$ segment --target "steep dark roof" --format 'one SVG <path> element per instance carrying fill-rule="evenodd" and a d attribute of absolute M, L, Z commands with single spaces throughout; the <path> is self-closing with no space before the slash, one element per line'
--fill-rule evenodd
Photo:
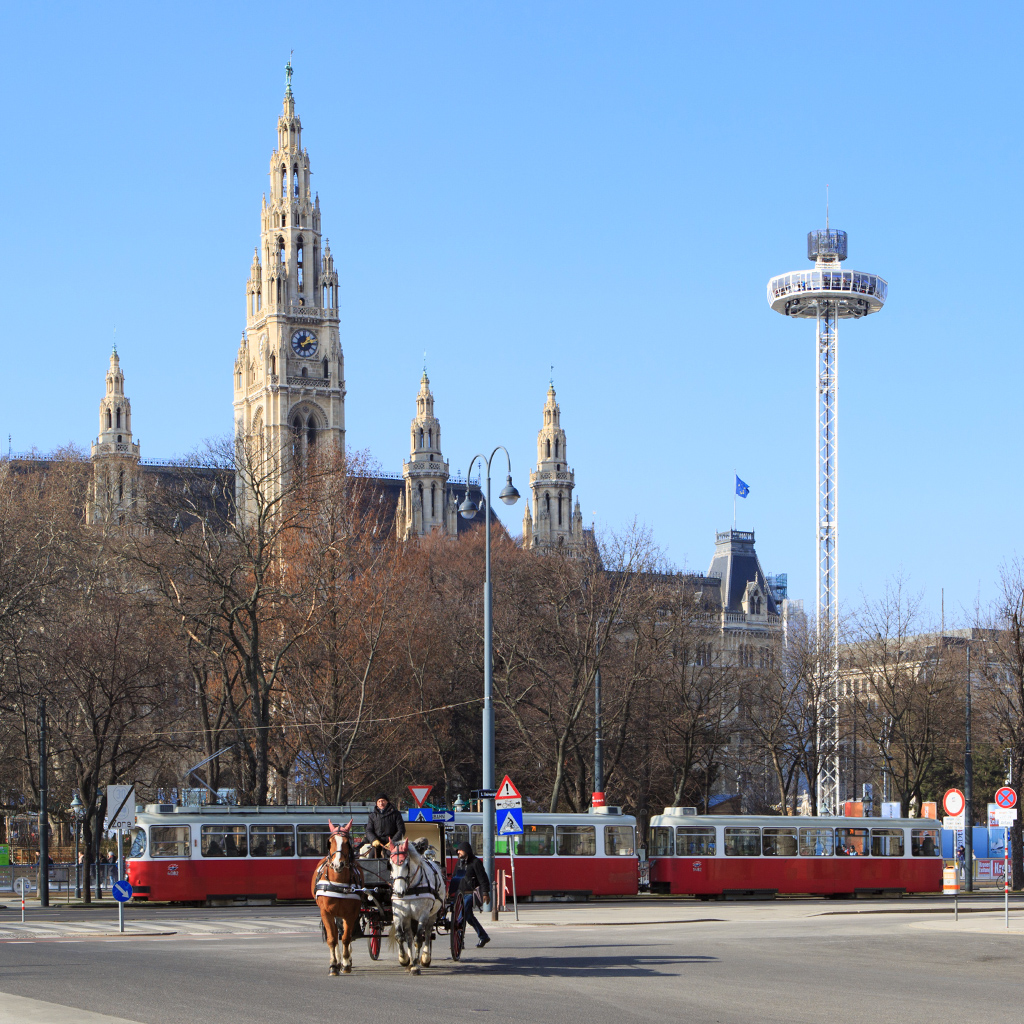
<path fill-rule="evenodd" d="M 727 530 L 716 534 L 716 548 L 707 576 L 716 576 L 722 580 L 722 597 L 725 603 L 725 612 L 743 612 L 742 601 L 748 584 L 755 581 L 766 598 L 768 614 L 779 614 L 779 609 L 759 562 L 754 546 L 754 531 Z"/>

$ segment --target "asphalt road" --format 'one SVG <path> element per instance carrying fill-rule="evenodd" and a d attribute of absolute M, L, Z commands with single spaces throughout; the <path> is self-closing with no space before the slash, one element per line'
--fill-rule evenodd
<path fill-rule="evenodd" d="M 469 1020 L 563 1024 L 631 1024 L 653 1020 L 750 1024 L 754 1022 L 933 1022 L 942 1019 L 993 1024 L 1021 1020 L 1019 970 L 1024 954 L 1024 919 L 1005 935 L 1000 914 L 964 914 L 956 927 L 948 914 L 920 913 L 929 904 L 841 907 L 822 901 L 788 904 L 678 904 L 674 912 L 689 920 L 686 924 L 600 925 L 566 907 L 552 924 L 499 925 L 485 950 L 468 949 L 459 964 L 448 959 L 446 943 L 435 946 L 435 963 L 418 978 L 406 974 L 386 947 L 379 962 L 370 961 L 363 941 L 354 946 L 355 969 L 350 976 L 327 977 L 327 953 L 306 909 L 290 907 L 221 911 L 146 910 L 146 929 L 177 928 L 177 935 L 156 937 L 92 935 L 0 941 L 0 1024 L 109 1024 L 112 1019 L 150 1024 L 230 1024 L 421 1021 L 426 1024 Z M 50 919 L 75 922 L 97 911 L 51 912 Z M 623 907 L 621 920 L 637 918 L 637 907 Z"/>

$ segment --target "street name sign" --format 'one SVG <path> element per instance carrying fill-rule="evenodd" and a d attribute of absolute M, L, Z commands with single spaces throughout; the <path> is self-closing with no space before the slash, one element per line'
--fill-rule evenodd
<path fill-rule="evenodd" d="M 965 807 L 965 798 L 963 792 L 958 789 L 951 789 L 946 791 L 943 797 L 943 808 L 947 815 L 957 816 L 963 814 Z"/>
<path fill-rule="evenodd" d="M 417 808 L 423 807 L 433 787 L 432 785 L 409 785 L 408 788 L 414 799 Z"/>
<path fill-rule="evenodd" d="M 482 800 L 487 799 L 492 799 L 496 796 L 496 791 L 491 789 L 477 789 L 471 791 L 471 794 L 474 799 Z"/>
<path fill-rule="evenodd" d="M 995 803 L 1002 809 L 1009 809 L 1015 807 L 1017 800 L 1017 794 L 1012 788 L 1003 786 L 995 792 Z"/>
<path fill-rule="evenodd" d="M 104 823 L 104 829 L 132 829 L 136 823 L 135 811 L 134 784 L 130 785 L 111 785 L 107 787 L 107 816 Z"/>
<path fill-rule="evenodd" d="M 133 888 L 127 880 L 121 879 L 113 883 L 112 890 L 114 898 L 120 903 L 124 903 L 131 899 L 133 894 Z"/>

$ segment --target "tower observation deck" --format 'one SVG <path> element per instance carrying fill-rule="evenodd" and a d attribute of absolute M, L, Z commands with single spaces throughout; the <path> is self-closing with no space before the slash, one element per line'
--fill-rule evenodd
<path fill-rule="evenodd" d="M 837 328 L 839 319 L 859 318 L 880 310 L 886 302 L 888 283 L 878 275 L 842 269 L 841 264 L 847 257 L 847 232 L 827 227 L 807 233 L 807 256 L 815 268 L 777 275 L 768 281 L 767 300 L 773 311 L 796 318 L 817 320 L 816 385 L 817 405 L 816 506 L 817 595 L 816 619 L 817 663 L 816 682 L 818 774 L 816 784 L 818 814 L 838 814 L 840 809 L 839 739 L 838 498 L 838 349 Z"/>

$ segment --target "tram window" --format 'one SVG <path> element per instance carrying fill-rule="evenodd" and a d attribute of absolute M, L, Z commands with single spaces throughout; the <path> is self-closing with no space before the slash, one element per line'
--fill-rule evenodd
<path fill-rule="evenodd" d="M 155 858 L 186 858 L 190 856 L 190 826 L 153 826 L 150 831 L 151 856 Z"/>
<path fill-rule="evenodd" d="M 323 857 L 328 855 L 330 844 L 330 830 L 322 825 L 297 825 L 297 834 L 298 856 L 303 857 Z"/>
<path fill-rule="evenodd" d="M 763 847 L 762 852 L 764 856 L 797 856 L 797 828 L 763 828 Z"/>
<path fill-rule="evenodd" d="M 634 830 L 632 826 L 605 826 L 604 830 L 605 838 L 605 856 L 635 856 L 635 843 Z"/>
<path fill-rule="evenodd" d="M 201 851 L 203 857 L 245 857 L 247 853 L 247 844 L 246 829 L 244 825 L 212 824 L 214 825 L 203 825 L 201 829 Z"/>
<path fill-rule="evenodd" d="M 596 855 L 596 826 L 567 826 L 559 825 L 556 830 L 557 852 L 559 856 L 591 856 Z"/>
<path fill-rule="evenodd" d="M 144 857 L 146 850 L 146 833 L 145 829 L 141 827 L 137 827 L 134 831 L 132 845 L 128 855 L 129 859 Z"/>
<path fill-rule="evenodd" d="M 676 827 L 676 856 L 693 857 L 716 856 L 716 834 L 714 828 L 682 827 Z"/>
<path fill-rule="evenodd" d="M 869 833 L 867 828 L 838 828 L 836 832 L 836 839 L 835 852 L 837 856 L 866 856 L 869 852 Z"/>
<path fill-rule="evenodd" d="M 450 856 L 456 856 L 456 850 L 458 845 L 464 842 L 469 842 L 469 826 L 462 824 L 446 825 L 446 848 Z"/>
<path fill-rule="evenodd" d="M 759 856 L 761 845 L 760 829 L 755 827 L 737 828 L 728 828 L 724 828 L 724 856 Z"/>
<path fill-rule="evenodd" d="M 653 857 L 672 856 L 674 852 L 673 834 L 671 828 L 659 827 L 654 827 L 650 830 L 651 834 L 650 842 L 651 846 L 650 855 Z"/>
<path fill-rule="evenodd" d="M 911 856 L 920 857 L 941 856 L 941 845 L 938 831 L 930 829 L 911 829 Z"/>
<path fill-rule="evenodd" d="M 274 824 L 250 826 L 250 856 L 255 857 L 289 857 L 294 855 L 294 831 L 292 825 Z"/>
<path fill-rule="evenodd" d="M 526 824 L 524 828 L 524 834 L 515 838 L 514 852 L 516 856 L 522 855 L 531 856 L 549 856 L 554 854 L 554 825 L 532 825 Z"/>
<path fill-rule="evenodd" d="M 813 856 L 817 857 L 830 856 L 834 853 L 833 828 L 799 828 L 800 837 L 799 850 L 800 856 Z"/>
<path fill-rule="evenodd" d="M 902 829 L 871 829 L 871 835 L 872 843 L 871 852 L 873 856 L 892 857 L 902 857 L 904 853 L 904 834 Z"/>
<path fill-rule="evenodd" d="M 483 856 L 483 829 L 482 825 L 470 825 L 470 839 L 475 856 Z"/>

